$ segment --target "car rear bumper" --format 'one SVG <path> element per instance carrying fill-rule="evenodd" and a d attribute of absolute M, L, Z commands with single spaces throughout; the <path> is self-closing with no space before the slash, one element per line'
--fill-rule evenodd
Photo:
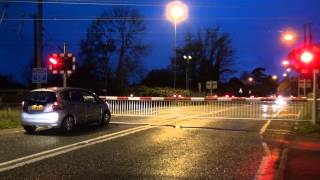
<path fill-rule="evenodd" d="M 31 114 L 23 112 L 22 114 L 21 112 L 21 121 L 22 125 L 26 125 L 42 127 L 60 127 L 61 121 L 61 117 L 60 119 L 59 113 L 55 112 L 46 113 L 36 114 Z"/>

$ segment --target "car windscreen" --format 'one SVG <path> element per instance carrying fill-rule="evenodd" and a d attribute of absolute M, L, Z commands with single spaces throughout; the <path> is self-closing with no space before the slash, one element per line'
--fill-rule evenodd
<path fill-rule="evenodd" d="M 30 105 L 35 104 L 41 104 L 43 105 L 54 102 L 57 100 L 56 95 L 54 92 L 44 91 L 35 91 L 27 94 L 24 100 L 26 103 Z"/>

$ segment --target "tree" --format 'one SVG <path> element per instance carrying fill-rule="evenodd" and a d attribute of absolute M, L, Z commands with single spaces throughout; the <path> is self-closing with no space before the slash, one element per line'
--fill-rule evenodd
<path fill-rule="evenodd" d="M 231 46 L 231 39 L 229 34 L 221 32 L 220 27 L 212 27 L 204 30 L 200 30 L 195 34 L 190 32 L 186 34 L 185 39 L 185 43 L 183 47 L 177 49 L 177 73 L 181 77 L 186 70 L 187 64 L 183 58 L 184 55 L 191 55 L 192 59 L 189 64 L 190 73 L 192 81 L 191 85 L 194 89 L 197 87 L 197 83 L 200 82 L 205 83 L 205 81 L 212 80 L 218 81 L 225 80 L 226 75 L 233 73 L 234 71 L 232 68 L 233 63 L 233 59 L 232 59 L 234 52 Z M 179 82 L 178 84 L 186 84 Z"/>
<path fill-rule="evenodd" d="M 159 69 L 157 70 L 153 70 L 147 74 L 147 76 L 142 80 L 142 84 L 151 87 L 171 87 L 172 85 L 172 80 L 171 82 L 172 77 L 172 73 L 170 70 L 166 69 Z"/>
<path fill-rule="evenodd" d="M 143 18 L 136 9 L 124 7 L 119 7 L 107 12 L 105 12 L 94 21 L 88 29 L 86 39 L 81 42 L 81 57 L 84 62 L 82 66 L 87 66 L 91 75 L 96 76 L 105 81 L 103 87 L 107 89 L 108 83 L 114 78 L 114 91 L 118 93 L 118 95 L 122 95 L 126 94 L 128 90 L 129 78 L 137 73 L 141 67 L 141 58 L 148 52 L 149 46 L 142 41 L 141 34 L 146 30 Z M 112 64 L 116 64 L 116 68 L 111 68 Z M 111 72 L 115 72 L 113 76 Z"/>
<path fill-rule="evenodd" d="M 278 83 L 276 80 L 272 79 L 272 76 L 265 73 L 265 68 L 260 67 L 256 67 L 251 73 L 243 72 L 240 78 L 244 83 L 245 84 L 247 84 L 248 88 L 252 91 L 253 95 L 260 96 L 265 96 L 275 94 L 277 91 Z M 254 81 L 250 82 L 248 81 L 249 77 L 252 77 Z"/>

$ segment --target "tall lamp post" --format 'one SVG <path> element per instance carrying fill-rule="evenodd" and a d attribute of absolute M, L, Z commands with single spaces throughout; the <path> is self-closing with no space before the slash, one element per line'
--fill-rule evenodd
<path fill-rule="evenodd" d="M 188 15 L 188 6 L 182 2 L 180 1 L 173 1 L 169 3 L 168 3 L 166 7 L 166 17 L 169 21 L 173 23 L 174 27 L 174 74 L 173 87 L 176 88 L 176 81 L 177 77 L 176 68 L 176 40 L 177 24 L 187 19 Z"/>
<path fill-rule="evenodd" d="M 192 59 L 192 56 L 188 55 L 189 56 L 184 55 L 183 58 L 186 62 L 186 90 L 190 89 L 189 88 L 189 78 L 188 74 L 189 68 L 189 63 Z"/>

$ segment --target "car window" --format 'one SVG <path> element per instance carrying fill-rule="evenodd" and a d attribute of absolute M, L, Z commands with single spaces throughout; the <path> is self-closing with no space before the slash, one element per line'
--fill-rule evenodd
<path fill-rule="evenodd" d="M 70 91 L 63 91 L 61 94 L 62 99 L 66 101 L 70 101 L 71 100 L 70 95 L 71 94 Z"/>
<path fill-rule="evenodd" d="M 69 92 L 70 100 L 73 102 L 83 102 L 83 97 L 80 91 L 71 91 Z"/>
<path fill-rule="evenodd" d="M 83 97 L 84 102 L 89 103 L 96 103 L 97 102 L 95 97 L 92 93 L 84 91 L 81 92 Z"/>
<path fill-rule="evenodd" d="M 57 101 L 56 94 L 54 92 L 46 91 L 34 91 L 29 93 L 28 93 L 25 97 L 24 101 L 29 104 L 44 104 L 51 103 Z"/>

